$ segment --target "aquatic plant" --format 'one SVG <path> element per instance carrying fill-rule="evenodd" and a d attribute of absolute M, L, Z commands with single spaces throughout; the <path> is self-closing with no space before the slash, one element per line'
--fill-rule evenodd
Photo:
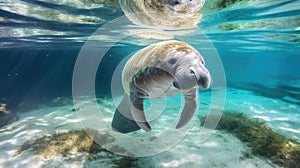
<path fill-rule="evenodd" d="M 101 138 L 100 141 L 105 142 L 112 139 L 106 134 L 101 134 L 97 131 L 92 129 L 88 129 L 86 130 L 73 130 L 66 132 L 43 136 L 38 138 L 34 140 L 29 140 L 20 146 L 15 155 L 18 155 L 25 151 L 32 151 L 36 154 L 40 155 L 47 159 L 56 156 L 68 157 L 69 156 L 78 153 L 86 153 L 90 155 L 86 159 L 90 162 L 99 159 L 110 159 L 115 166 L 119 168 L 126 168 L 135 165 L 137 159 L 125 156 L 120 156 L 113 153 L 101 147 L 101 145 L 95 142 L 92 137 Z M 106 153 L 100 157 L 99 157 L 98 153 Z"/>
<path fill-rule="evenodd" d="M 235 135 L 242 141 L 246 143 L 252 150 L 253 154 L 266 158 L 270 160 L 274 163 L 281 166 L 291 168 L 300 168 L 300 145 L 299 143 L 284 136 L 274 131 L 270 128 L 264 123 L 258 120 L 254 120 L 250 119 L 246 116 L 241 113 L 231 112 L 224 112 L 216 129 L 220 130 L 224 130 Z M 206 117 L 205 117 L 200 118 L 202 124 Z"/>

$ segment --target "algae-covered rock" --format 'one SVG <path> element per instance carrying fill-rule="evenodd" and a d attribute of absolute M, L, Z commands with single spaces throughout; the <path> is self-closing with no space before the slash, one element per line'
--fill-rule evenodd
<path fill-rule="evenodd" d="M 25 151 L 30 151 L 35 154 L 43 156 L 46 160 L 57 156 L 68 157 L 75 154 L 88 154 L 86 162 L 97 162 L 97 160 L 104 161 L 110 160 L 113 165 L 120 168 L 124 168 L 131 167 L 135 165 L 137 159 L 125 156 L 121 156 L 107 150 L 100 146 L 115 140 L 115 139 L 106 132 L 101 133 L 96 130 L 90 129 L 84 130 L 73 130 L 66 132 L 43 136 L 39 138 L 33 140 L 29 140 L 19 147 L 15 155 L 19 155 Z M 93 138 L 97 139 L 99 143 L 96 143 Z"/>
<path fill-rule="evenodd" d="M 4 126 L 8 124 L 13 121 L 16 117 L 16 115 L 7 109 L 7 105 L 2 103 L 0 103 L 0 127 Z"/>
<path fill-rule="evenodd" d="M 76 130 L 77 131 L 70 131 L 65 133 L 61 133 L 55 134 L 49 136 L 45 136 L 38 138 L 34 140 L 30 140 L 21 145 L 16 154 L 19 154 L 26 150 L 31 150 L 42 156 L 46 158 L 49 158 L 53 156 L 58 155 L 66 156 L 66 155 L 71 153 L 72 152 L 89 152 L 92 147 L 94 146 L 93 141 L 87 134 L 85 131 L 81 130 L 80 131 Z"/>
<path fill-rule="evenodd" d="M 2 103 L 0 103 L 0 110 L 2 113 L 9 114 L 10 112 L 11 111 L 7 110 L 7 105 Z"/>
<path fill-rule="evenodd" d="M 284 136 L 274 131 L 265 124 L 257 120 L 253 120 L 248 118 L 244 115 L 240 113 L 233 113 L 225 112 L 222 117 L 216 129 L 220 130 L 224 130 L 235 135 L 242 141 L 246 143 L 252 150 L 253 154 L 261 156 L 266 158 L 270 160 L 274 163 L 281 166 L 291 168 L 296 168 L 300 167 L 300 145 L 299 143 Z M 202 121 L 206 120 L 204 116 L 201 120 Z"/>
<path fill-rule="evenodd" d="M 45 158 L 49 158 L 57 155 L 66 156 L 70 154 L 79 153 L 92 153 L 99 152 L 103 149 L 96 143 L 93 140 L 84 130 L 75 130 L 67 132 L 54 134 L 53 135 L 45 136 L 38 138 L 34 140 L 30 140 L 24 143 L 18 150 L 16 154 L 19 154 L 26 150 L 31 150 L 35 152 L 37 154 L 41 155 Z M 95 134 L 97 133 L 95 130 Z"/>

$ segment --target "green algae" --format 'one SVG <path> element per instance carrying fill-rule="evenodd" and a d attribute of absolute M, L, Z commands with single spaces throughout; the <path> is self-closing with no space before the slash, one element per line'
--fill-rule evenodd
<path fill-rule="evenodd" d="M 242 141 L 246 143 L 251 149 L 254 155 L 261 156 L 268 159 L 277 165 L 289 168 L 296 168 L 300 167 L 300 147 L 299 143 L 284 136 L 274 131 L 270 128 L 264 123 L 258 120 L 249 119 L 244 115 L 242 113 L 224 112 L 216 129 L 220 130 L 224 130 L 235 135 Z M 202 124 L 206 117 L 200 118 Z"/>

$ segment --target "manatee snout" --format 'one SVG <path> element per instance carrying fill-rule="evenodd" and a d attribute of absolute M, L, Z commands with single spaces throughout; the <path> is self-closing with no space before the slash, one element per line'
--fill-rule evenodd
<path fill-rule="evenodd" d="M 211 81 L 211 77 L 209 71 L 203 66 L 199 66 L 201 67 L 192 67 L 185 69 L 184 68 L 184 72 L 182 72 L 183 70 L 180 71 L 175 78 L 173 82 L 173 86 L 178 89 L 185 90 L 187 90 L 193 88 L 200 88 L 207 89 L 210 85 Z"/>
<path fill-rule="evenodd" d="M 211 79 L 209 78 L 211 78 L 209 74 L 209 72 L 206 74 L 200 75 L 199 79 L 197 81 L 198 86 L 201 88 L 205 89 L 209 87 L 210 85 L 210 83 Z"/>
<path fill-rule="evenodd" d="M 204 67 L 204 71 L 199 73 L 199 74 L 198 76 L 195 72 L 195 79 L 197 82 L 198 87 L 201 88 L 205 89 L 209 87 L 211 82 L 211 77 L 209 71 L 205 68 Z"/>

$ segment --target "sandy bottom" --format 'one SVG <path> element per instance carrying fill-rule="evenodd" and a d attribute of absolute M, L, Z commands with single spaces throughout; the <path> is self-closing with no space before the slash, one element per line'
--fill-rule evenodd
<path fill-rule="evenodd" d="M 103 152 L 96 154 L 92 157 L 85 153 L 77 153 L 66 157 L 58 156 L 48 159 L 42 157 L 29 150 L 17 155 L 16 152 L 20 145 L 29 140 L 46 135 L 77 129 L 82 129 L 82 123 L 89 120 L 89 118 L 78 117 L 78 112 L 72 110 L 74 107 L 70 105 L 61 107 L 46 107 L 19 114 L 19 120 L 1 129 L 0 130 L 0 163 L 1 167 L 61 167 L 117 167 L 111 158 L 111 154 Z M 215 130 L 212 133 L 204 142 L 199 142 L 199 133 L 206 130 L 201 127 L 198 119 L 194 116 L 194 121 L 190 126 L 191 129 L 186 132 L 188 133 L 173 146 L 161 153 L 136 159 L 134 163 L 136 167 L 164 167 L 192 168 L 205 167 L 231 167 L 260 168 L 277 167 L 266 160 L 255 156 L 251 154 L 251 150 L 242 142 L 234 136 L 228 133 Z M 242 111 L 251 117 L 259 118 L 265 121 L 274 129 L 291 138 L 298 140 L 300 139 L 300 124 L 297 120 L 300 116 L 296 112 L 300 110 L 299 106 L 291 105 L 281 101 L 254 95 L 247 91 L 234 89 L 229 89 L 227 93 L 227 99 L 225 109 L 240 112 Z M 157 113 L 156 116 L 148 116 L 151 118 L 159 117 L 159 122 L 155 121 L 149 122 L 153 128 L 153 132 L 147 134 L 143 131 L 139 131 L 128 135 L 131 137 L 152 137 L 158 135 L 160 131 L 172 126 L 177 119 L 181 104 L 175 105 L 173 101 L 181 97 L 177 97 L 166 105 L 170 115 L 161 114 Z M 152 151 L 149 147 L 145 147 L 144 143 L 130 144 L 121 144 L 122 139 L 119 135 L 108 128 L 100 130 L 117 140 L 113 142 L 108 142 L 104 145 L 108 146 L 112 143 L 117 143 L 127 149 L 131 152 Z M 99 107 L 104 111 L 104 120 L 110 124 L 115 107 L 112 99 L 101 99 Z M 209 93 L 203 93 L 200 97 L 200 106 L 198 111 L 198 115 L 206 115 L 203 111 L 209 107 L 209 102 L 204 101 L 210 97 Z M 90 101 L 82 102 L 81 106 L 89 107 Z M 174 142 L 176 134 L 169 134 L 170 139 L 174 135 Z M 114 155 L 117 158 L 122 156 Z"/>

